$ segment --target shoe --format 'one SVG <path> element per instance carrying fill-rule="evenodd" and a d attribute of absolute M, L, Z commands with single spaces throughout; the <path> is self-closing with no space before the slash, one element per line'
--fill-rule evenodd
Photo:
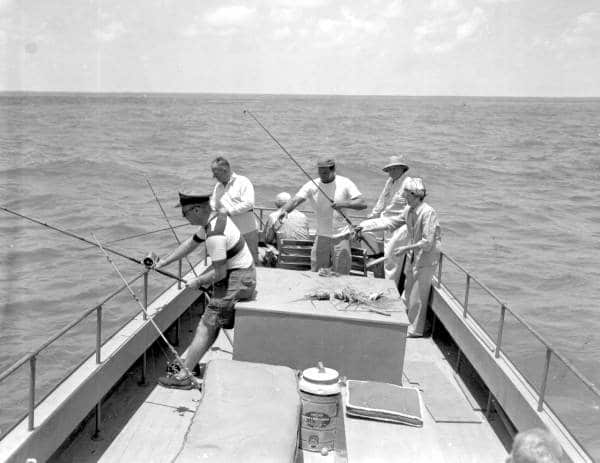
<path fill-rule="evenodd" d="M 181 379 L 172 374 L 168 374 L 165 376 L 158 378 L 158 383 L 164 387 L 168 388 L 185 390 L 189 390 L 194 388 L 195 386 L 190 377 L 186 377 Z"/>

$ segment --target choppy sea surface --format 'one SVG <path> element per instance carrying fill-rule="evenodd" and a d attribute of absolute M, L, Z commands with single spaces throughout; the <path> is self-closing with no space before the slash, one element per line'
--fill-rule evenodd
<path fill-rule="evenodd" d="M 104 242 L 167 227 L 145 178 L 149 178 L 174 224 L 184 223 L 174 206 L 178 191 L 210 191 L 213 185 L 209 164 L 216 155 L 227 156 L 236 172 L 250 177 L 256 189 L 257 205 L 272 207 L 272 198 L 283 189 L 293 194 L 306 180 L 301 172 L 243 110 L 250 109 L 305 169 L 314 174 L 317 157 L 335 157 L 339 174 L 351 177 L 372 207 L 386 179 L 381 169 L 390 155 L 404 154 L 410 165 L 409 175 L 422 176 L 428 189 L 427 201 L 438 211 L 443 231 L 443 249 L 474 275 L 597 385 L 600 373 L 600 99 L 531 99 L 447 97 L 361 97 L 331 96 L 0 94 L 0 205 L 91 239 L 93 233 Z M 99 251 L 80 242 L 0 211 L 0 372 L 38 346 L 122 284 L 118 276 Z M 94 348 L 93 318 L 39 355 L 40 389 L 47 389 Z M 592 421 L 580 423 L 583 442 L 600 434 L 599 403 L 554 360 L 547 388 L 558 409 L 578 407 L 592 415 Z M 539 388 L 545 349 L 508 318 L 506 328 L 515 328 L 502 339 L 512 359 L 531 370 L 531 382 Z M 26 367 L 0 385 L 0 428 L 7 428 L 6 416 L 23 410 L 20 396 L 29 371 Z M 174 246 L 174 237 L 167 231 L 115 243 L 111 246 L 139 259 L 150 249 L 162 254 Z M 125 295 L 105 306 L 106 337 L 139 309 Z M 473 311 L 496 339 L 498 304 L 480 302 L 474 289 Z M 132 278 L 141 270 L 126 260 L 114 259 L 125 275 Z M 153 295 L 171 283 L 153 274 L 151 281 Z M 455 282 L 458 296 L 465 282 L 449 266 L 447 280 Z M 191 228 L 178 229 L 183 238 Z M 579 413 L 570 419 L 578 425 Z"/>

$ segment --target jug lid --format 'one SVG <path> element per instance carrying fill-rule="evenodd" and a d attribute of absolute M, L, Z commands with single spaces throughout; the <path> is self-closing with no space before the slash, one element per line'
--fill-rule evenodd
<path fill-rule="evenodd" d="M 339 377 L 339 373 L 334 369 L 324 367 L 323 362 L 318 362 L 318 366 L 309 368 L 303 371 L 299 386 L 301 390 L 312 394 L 323 395 L 336 394 L 340 392 Z"/>

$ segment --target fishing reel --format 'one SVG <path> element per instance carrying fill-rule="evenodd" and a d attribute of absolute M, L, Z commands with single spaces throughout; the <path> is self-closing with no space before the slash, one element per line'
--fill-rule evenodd
<path fill-rule="evenodd" d="M 142 261 L 145 267 L 149 269 L 153 267 L 159 260 L 160 259 L 158 255 L 153 252 L 151 252 L 145 257 L 144 257 Z"/>

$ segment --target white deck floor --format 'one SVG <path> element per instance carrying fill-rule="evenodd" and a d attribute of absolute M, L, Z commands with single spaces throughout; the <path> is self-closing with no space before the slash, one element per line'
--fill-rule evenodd
<path fill-rule="evenodd" d="M 184 442 L 184 438 L 201 399 L 199 390 L 183 391 L 164 388 L 156 384 L 156 378 L 164 372 L 165 358 L 160 354 L 154 359 L 148 356 L 147 386 L 137 386 L 137 376 L 132 374 L 121 383 L 113 395 L 103 404 L 101 432 L 99 440 L 92 440 L 94 420 L 90 420 L 76 437 L 53 457 L 52 462 L 168 462 L 175 458 Z M 408 462 L 504 462 L 507 452 L 494 428 L 500 428 L 498 419 L 488 422 L 481 411 L 473 411 L 481 419 L 480 423 L 460 423 L 436 422 L 426 408 L 422 412 L 424 423 L 422 428 L 345 418 L 346 452 L 332 452 L 326 457 L 318 453 L 304 452 L 299 454 L 298 462 L 377 462 L 381 461 Z M 456 385 L 454 372 L 437 345 L 430 339 L 407 339 L 406 362 L 432 362 Z M 206 360 L 213 358 L 231 358 L 232 347 L 226 337 L 221 334 L 216 344 L 217 349 L 209 351 Z M 445 400 L 445 397 L 436 397 L 436 387 L 429 387 L 424 394 L 431 399 Z M 182 345 L 193 333 L 183 328 Z M 194 326 L 199 318 L 195 317 L 186 319 Z"/>

